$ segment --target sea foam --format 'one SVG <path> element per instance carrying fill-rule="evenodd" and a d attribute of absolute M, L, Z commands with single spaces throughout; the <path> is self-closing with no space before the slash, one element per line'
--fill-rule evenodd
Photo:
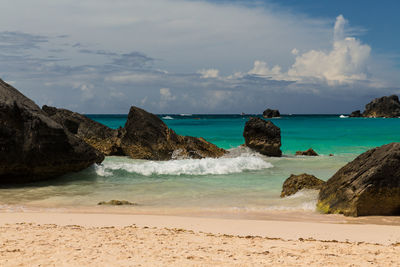
<path fill-rule="evenodd" d="M 146 176 L 157 175 L 220 175 L 236 173 L 240 173 L 246 171 L 253 171 L 265 169 L 274 167 L 273 165 L 262 158 L 254 155 L 243 155 L 245 156 L 216 158 L 193 159 L 188 159 L 164 161 L 155 161 L 133 160 L 127 161 L 127 158 L 123 161 L 106 161 L 101 165 L 96 167 L 96 173 L 100 176 L 112 176 L 114 171 L 122 170 L 130 173 L 134 173 Z"/>

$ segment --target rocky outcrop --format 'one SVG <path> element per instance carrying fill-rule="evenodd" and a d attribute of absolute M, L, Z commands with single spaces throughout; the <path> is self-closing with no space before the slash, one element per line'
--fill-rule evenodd
<path fill-rule="evenodd" d="M 400 117 L 400 103 L 399 99 L 397 95 L 392 95 L 390 96 L 386 96 L 375 99 L 365 106 L 365 110 L 362 114 L 360 110 L 353 111 L 350 115 L 350 117 L 364 117 L 375 118 L 379 117 L 392 118 L 396 118 Z"/>
<path fill-rule="evenodd" d="M 71 133 L 85 141 L 88 144 L 99 150 L 106 156 L 113 155 L 125 155 L 135 159 L 164 160 L 190 158 L 221 157 L 226 151 L 200 138 L 177 135 L 173 130 L 169 129 L 163 121 L 156 116 L 141 109 L 136 107 L 131 107 L 126 124 L 123 128 L 115 130 L 92 120 L 86 116 L 64 109 L 59 109 L 47 106 L 43 106 L 43 110 L 53 119 L 61 124 Z"/>
<path fill-rule="evenodd" d="M 319 210 L 325 213 L 340 213 L 349 216 L 378 215 L 400 215 L 400 143 L 393 143 L 372 149 L 362 154 L 335 173 L 323 186 L 319 194 L 319 198 L 317 206 Z"/>
<path fill-rule="evenodd" d="M 322 180 L 314 176 L 309 174 L 303 173 L 304 174 L 297 175 L 291 174 L 291 176 L 285 180 L 280 197 L 284 197 L 292 195 L 303 189 L 310 189 L 319 190 L 325 182 Z"/>
<path fill-rule="evenodd" d="M 281 139 L 280 128 L 276 126 L 270 121 L 266 121 L 260 118 L 256 117 L 251 117 L 246 123 L 244 129 L 243 135 L 245 139 L 245 145 L 250 148 L 264 155 L 269 156 L 279 157 L 282 155 L 282 151 L 280 150 L 281 144 Z"/>
<path fill-rule="evenodd" d="M 123 155 L 120 142 L 121 130 L 114 130 L 83 115 L 64 109 L 60 109 L 53 107 L 45 106 L 41 109 L 52 119 L 60 124 L 68 131 L 84 141 L 88 144 L 100 151 L 106 156 L 117 155 Z"/>
<path fill-rule="evenodd" d="M 349 116 L 350 117 L 362 117 L 362 114 L 360 110 L 355 110 L 357 111 L 353 111 Z"/>
<path fill-rule="evenodd" d="M 263 113 L 263 117 L 266 118 L 271 118 L 280 117 L 280 113 L 279 110 L 266 109 Z"/>
<path fill-rule="evenodd" d="M 318 156 L 318 154 L 311 148 L 307 149 L 309 150 L 303 151 L 296 151 L 295 155 L 308 156 Z"/>
<path fill-rule="evenodd" d="M 175 158 L 194 158 L 217 157 L 224 155 L 226 151 L 208 142 L 202 138 L 183 136 L 177 135 L 173 130 L 169 129 L 163 121 L 156 116 L 142 109 L 132 106 L 129 112 L 128 119 L 123 129 L 121 140 L 121 148 L 124 154 L 136 159 L 167 160 Z"/>
<path fill-rule="evenodd" d="M 67 131 L 59 124 L 50 118 L 31 100 L 26 97 L 13 87 L 1 80 L 0 81 L 0 183 L 19 183 L 35 181 L 47 179 L 59 176 L 69 172 L 79 171 L 88 167 L 94 163 L 99 163 L 105 158 L 101 153 Z"/>
<path fill-rule="evenodd" d="M 134 206 L 138 205 L 137 203 L 133 203 L 125 200 L 111 200 L 107 202 L 106 201 L 102 201 L 97 204 L 100 205 L 109 205 L 118 206 L 125 205 Z"/>
<path fill-rule="evenodd" d="M 366 106 L 365 110 L 363 114 L 363 117 L 378 117 L 395 118 L 400 117 L 400 104 L 399 99 L 397 95 L 394 95 L 390 96 L 386 96 L 379 98 L 377 98 L 372 101 L 368 104 Z"/>

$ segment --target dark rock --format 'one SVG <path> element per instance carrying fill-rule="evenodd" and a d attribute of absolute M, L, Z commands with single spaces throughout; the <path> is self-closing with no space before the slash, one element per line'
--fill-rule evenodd
<path fill-rule="evenodd" d="M 115 155 L 123 155 L 120 144 L 119 131 L 112 129 L 85 116 L 65 109 L 60 109 L 53 107 L 45 106 L 41 107 L 48 115 L 51 118 L 63 126 L 66 130 L 80 138 L 88 144 L 100 151 L 106 156 Z"/>
<path fill-rule="evenodd" d="M 285 180 L 280 197 L 284 197 L 292 195 L 303 189 L 310 189 L 319 190 L 325 182 L 323 180 L 319 179 L 315 176 L 304 173 L 303 174 L 297 175 L 291 174 L 291 176 Z"/>
<path fill-rule="evenodd" d="M 298 151 L 294 154 L 296 155 L 309 156 L 318 156 L 318 154 L 311 148 L 307 149 L 309 150 L 303 151 Z"/>
<path fill-rule="evenodd" d="M 97 204 L 100 205 L 114 205 L 118 206 L 123 205 L 138 205 L 137 203 L 133 203 L 125 200 L 111 200 L 107 202 L 106 201 L 102 201 Z"/>
<path fill-rule="evenodd" d="M 349 216 L 378 215 L 400 215 L 400 143 L 393 143 L 372 149 L 360 155 L 354 160 L 343 167 L 330 178 L 323 186 L 319 194 L 319 198 L 317 206 L 319 210 L 325 213 L 340 213 Z"/>
<path fill-rule="evenodd" d="M 329 154 L 329 157 L 335 156 L 333 154 Z"/>
<path fill-rule="evenodd" d="M 357 111 L 353 111 L 349 116 L 350 117 L 362 117 L 362 114 L 360 110 L 355 110 Z"/>
<path fill-rule="evenodd" d="M 266 121 L 260 118 L 256 117 L 251 117 L 246 123 L 244 129 L 243 135 L 245 139 L 245 145 L 250 148 L 264 155 L 269 156 L 274 156 L 279 157 L 283 154 L 280 149 L 281 145 L 281 139 L 280 128 L 276 126 L 270 121 Z"/>
<path fill-rule="evenodd" d="M 280 113 L 279 110 L 266 109 L 263 113 L 263 117 L 265 118 L 269 118 L 280 117 Z"/>
<path fill-rule="evenodd" d="M 386 96 L 379 98 L 377 98 L 372 101 L 368 104 L 366 106 L 365 110 L 363 114 L 363 117 L 380 117 L 395 118 L 400 117 L 400 104 L 399 99 L 397 95 L 394 95 L 390 96 Z"/>
<path fill-rule="evenodd" d="M 175 158 L 194 158 L 217 157 L 224 155 L 226 151 L 208 142 L 202 138 L 199 138 L 177 135 L 173 130 L 169 129 L 163 121 L 153 114 L 149 113 L 142 109 L 135 107 L 131 107 L 126 124 L 123 130 L 121 141 L 121 147 L 124 154 L 136 159 L 167 160 Z"/>
<path fill-rule="evenodd" d="M 47 179 L 59 176 L 69 172 L 79 171 L 88 167 L 94 163 L 99 163 L 105 158 L 101 153 L 65 130 L 62 126 L 50 118 L 31 100 L 26 97 L 13 87 L 0 80 L 0 183 L 19 183 L 35 181 Z"/>

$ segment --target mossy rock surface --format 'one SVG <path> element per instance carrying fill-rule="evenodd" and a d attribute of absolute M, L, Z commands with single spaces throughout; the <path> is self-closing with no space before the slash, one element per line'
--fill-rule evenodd
<path fill-rule="evenodd" d="M 324 183 L 324 181 L 314 176 L 309 174 L 303 173 L 304 174 L 296 175 L 292 174 L 289 178 L 286 179 L 282 187 L 282 191 L 280 196 L 283 197 L 289 196 L 294 194 L 301 190 L 306 189 L 310 189 L 319 190 L 322 186 Z"/>
<path fill-rule="evenodd" d="M 360 155 L 354 160 L 343 167 L 328 180 L 322 187 L 319 194 L 317 208 L 324 213 L 339 213 L 348 216 L 387 215 L 400 215 L 400 143 L 393 143 L 372 149 Z"/>

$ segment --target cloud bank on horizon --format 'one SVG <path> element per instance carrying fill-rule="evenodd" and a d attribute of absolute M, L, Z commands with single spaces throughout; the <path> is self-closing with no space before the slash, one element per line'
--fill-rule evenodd
<path fill-rule="evenodd" d="M 340 13 L 335 20 L 312 18 L 303 14 L 273 8 L 268 5 L 247 6 L 239 3 L 227 3 L 219 4 L 203 1 L 170 0 L 130 1 L 116 0 L 111 4 L 106 0 L 90 1 L 62 0 L 52 4 L 45 0 L 38 0 L 34 4 L 27 0 L 8 4 L 0 18 L 0 75 L 38 103 L 63 107 L 86 113 L 127 113 L 131 105 L 136 105 L 156 113 L 260 113 L 267 107 L 279 108 L 283 113 L 343 113 L 358 109 L 374 97 L 400 92 L 400 75 L 394 59 L 373 52 L 371 45 L 361 42 L 356 28 L 351 28 L 349 22 Z M 16 13 L 23 15 L 17 18 Z"/>

